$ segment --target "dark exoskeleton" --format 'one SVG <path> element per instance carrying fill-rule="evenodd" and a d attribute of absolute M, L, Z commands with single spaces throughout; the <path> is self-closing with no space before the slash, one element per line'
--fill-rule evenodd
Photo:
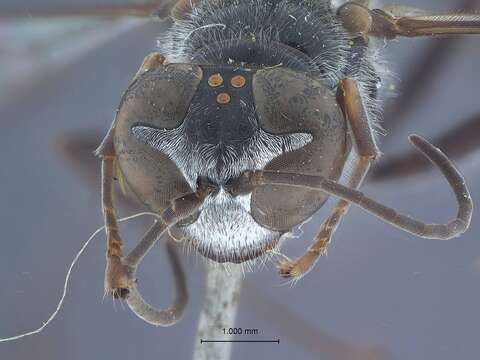
<path fill-rule="evenodd" d="M 107 251 L 106 290 L 123 298 L 138 315 L 153 324 L 167 326 L 178 321 L 186 301 L 186 288 L 178 259 L 170 249 L 177 276 L 177 298 L 173 307 L 167 310 L 158 310 L 144 302 L 137 289 L 135 275 L 138 264 L 162 233 L 167 232 L 177 240 L 188 242 L 204 256 L 218 262 L 242 263 L 277 251 L 281 242 L 295 226 L 306 221 L 333 195 L 340 199 L 318 231 L 313 243 L 303 256 L 294 261 L 282 256 L 278 264 L 279 273 L 284 277 L 298 279 L 309 271 L 325 250 L 351 202 L 397 227 L 424 238 L 449 239 L 458 236 L 468 228 L 472 212 L 472 201 L 462 177 L 443 153 L 421 137 L 412 134 L 410 141 L 442 171 L 455 193 L 459 205 L 458 216 L 448 224 L 426 224 L 403 215 L 365 196 L 358 190 L 372 163 L 379 155 L 374 133 L 378 111 L 377 92 L 380 82 L 369 37 L 387 38 L 455 33 L 475 33 L 480 31 L 480 21 L 475 15 L 398 17 L 381 10 L 369 10 L 365 1 L 351 1 L 335 9 L 329 1 L 261 0 L 212 0 L 207 1 L 180 1 L 172 10 L 174 22 L 170 29 L 160 40 L 160 52 L 148 55 L 123 97 L 114 121 L 98 152 L 102 159 L 102 196 L 107 235 Z M 124 257 L 113 204 L 113 178 L 117 172 L 136 197 L 160 216 L 139 244 L 129 255 Z M 352 168 L 349 176 L 344 175 L 347 162 Z"/>

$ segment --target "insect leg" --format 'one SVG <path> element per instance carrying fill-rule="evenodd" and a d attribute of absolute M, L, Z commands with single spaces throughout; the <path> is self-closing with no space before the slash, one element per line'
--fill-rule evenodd
<path fill-rule="evenodd" d="M 382 126 L 385 131 L 391 132 L 394 127 L 404 123 L 408 120 L 407 114 L 429 94 L 434 82 L 445 71 L 446 65 L 457 52 L 456 50 L 467 40 L 465 37 L 453 37 L 446 39 L 437 39 L 430 41 L 427 48 L 416 58 L 415 66 L 411 67 L 409 72 L 399 85 L 398 91 L 399 95 L 385 110 Z M 382 9 L 393 15 L 412 15 L 425 13 L 425 11 L 400 7 L 398 5 L 391 7 L 386 6 Z M 459 9 L 464 9 L 467 11 L 474 9 L 478 1 L 476 0 L 457 0 L 453 6 Z M 390 138 L 386 137 L 385 142 Z"/>
<path fill-rule="evenodd" d="M 465 14 L 426 14 L 410 16 L 394 16 L 381 9 L 374 9 L 370 12 L 372 19 L 372 25 L 368 32 L 370 36 L 392 39 L 398 36 L 411 37 L 460 34 L 480 34 L 480 15 L 471 13 Z"/>
<path fill-rule="evenodd" d="M 410 37 L 461 34 L 480 34 L 480 15 L 472 13 L 467 13 L 433 14 L 418 10 L 413 10 L 407 15 L 393 15 L 390 10 L 402 7 L 394 7 L 382 9 L 376 9 L 370 10 L 364 3 L 356 1 L 351 1 L 341 6 L 337 12 L 345 28 L 352 33 L 357 33 L 367 36 L 371 36 L 392 39 L 398 36 Z"/>
<path fill-rule="evenodd" d="M 125 300 L 132 311 L 139 317 L 149 323 L 158 326 L 170 326 L 180 320 L 188 298 L 184 272 L 174 246 L 171 242 L 167 242 L 167 254 L 175 280 L 175 299 L 174 303 L 171 307 L 164 310 L 156 308 L 146 302 L 139 292 L 137 287 L 136 272 L 139 264 L 143 258 L 158 240 L 167 228 L 167 224 L 160 220 L 154 223 L 144 236 L 140 242 L 123 261 L 124 267 L 127 269 L 132 285 L 125 296 Z"/>
<path fill-rule="evenodd" d="M 117 220 L 115 212 L 113 196 L 113 180 L 115 172 L 115 163 L 116 157 L 113 144 L 113 132 L 111 128 L 105 139 L 102 143 L 97 151 L 102 160 L 102 172 L 101 176 L 102 192 L 102 209 L 104 217 L 105 227 L 107 242 L 107 250 L 106 254 L 107 262 L 105 274 L 105 291 L 110 293 L 115 297 L 124 297 L 128 292 L 128 288 L 132 287 L 131 279 L 122 263 L 123 252 L 122 250 L 123 244 L 119 232 Z"/>
<path fill-rule="evenodd" d="M 342 22 L 345 29 L 352 34 L 356 34 L 363 35 L 367 39 L 366 35 L 367 35 L 372 25 L 373 20 L 369 9 L 368 8 L 368 3 L 360 1 L 351 1 L 344 4 L 338 8 L 337 13 L 339 17 Z"/>
<path fill-rule="evenodd" d="M 164 211 L 161 216 L 145 235 L 139 244 L 125 258 L 123 262 L 124 267 L 126 268 L 131 280 L 131 286 L 124 298 L 130 308 L 138 317 L 151 324 L 157 326 L 169 326 L 174 324 L 180 319 L 187 301 L 187 291 L 185 281 L 185 276 L 178 256 L 172 243 L 167 243 L 167 251 L 169 259 L 175 279 L 176 289 L 176 297 L 173 306 L 164 310 L 158 309 L 147 303 L 140 294 L 137 287 L 136 274 L 138 266 L 144 257 L 153 246 L 162 234 L 164 234 L 168 227 L 176 223 L 189 215 L 201 206 L 206 196 L 216 189 L 211 186 L 206 181 L 198 184 L 197 192 L 186 195 L 173 201 L 171 206 Z"/>
<path fill-rule="evenodd" d="M 419 59 L 407 78 L 402 81 L 402 86 L 398 91 L 400 95 L 386 110 L 384 120 L 382 124 L 383 129 L 390 132 L 394 126 L 402 123 L 408 111 L 425 96 L 429 92 L 425 90 L 430 87 L 432 82 L 444 67 L 446 61 L 455 54 L 455 50 L 464 40 L 461 36 L 432 42 Z M 356 1 L 354 2 L 349 2 L 339 7 L 337 13 L 345 28 L 353 34 L 360 34 L 368 41 L 368 35 L 374 35 L 370 32 L 374 20 L 368 7 Z M 406 6 L 393 5 L 382 7 L 382 11 L 392 16 L 401 17 L 419 15 L 426 15 L 428 11 L 413 8 Z M 459 9 L 464 9 L 468 12 L 476 7 L 477 0 L 457 0 L 456 5 Z"/>
<path fill-rule="evenodd" d="M 135 314 L 147 322 L 157 326 L 170 326 L 177 322 L 180 318 L 187 301 L 187 294 L 184 274 L 177 255 L 171 244 L 167 249 L 170 262 L 174 273 L 176 285 L 176 299 L 173 307 L 163 310 L 157 309 L 146 302 L 137 289 L 136 273 L 138 266 L 144 257 L 168 227 L 187 217 L 200 207 L 206 197 L 212 192 L 219 190 L 204 179 L 199 179 L 196 191 L 174 200 L 144 236 L 140 242 L 130 253 L 127 257 L 122 258 L 122 243 L 118 231 L 117 223 L 113 208 L 112 190 L 113 156 L 106 155 L 109 143 L 107 134 L 107 140 L 103 142 L 100 149 L 102 158 L 102 185 L 102 189 L 104 209 L 111 209 L 113 210 L 104 210 L 107 233 L 107 247 L 111 247 L 107 253 L 106 287 L 114 296 L 123 298 Z"/>
<path fill-rule="evenodd" d="M 458 206 L 457 217 L 445 224 L 428 224 L 399 213 L 392 208 L 386 206 L 366 196 L 361 192 L 320 176 L 316 176 L 268 171 L 248 171 L 242 174 L 230 188 L 230 192 L 235 195 L 238 188 L 240 192 L 251 191 L 256 187 L 264 185 L 288 185 L 319 190 L 348 201 L 363 209 L 386 222 L 400 229 L 423 238 L 442 240 L 448 240 L 459 236 L 467 230 L 470 224 L 473 210 L 473 203 L 468 189 L 462 176 L 445 154 L 421 137 L 417 135 L 411 135 L 408 140 L 429 159 L 443 174 L 455 194 Z"/>
<path fill-rule="evenodd" d="M 343 217 L 347 212 L 350 206 L 349 202 L 345 200 L 338 201 L 328 218 L 323 222 L 315 236 L 312 244 L 301 257 L 293 261 L 281 257 L 278 261 L 277 269 L 280 276 L 287 278 L 300 278 L 311 270 L 320 257 L 326 254 L 327 246 L 330 244 L 333 234 L 338 227 Z M 353 188 L 358 188 L 361 184 L 370 166 L 370 159 L 362 156 L 358 158 L 348 185 Z"/>
<path fill-rule="evenodd" d="M 171 266 L 175 281 L 175 299 L 172 306 L 164 310 L 156 308 L 146 302 L 139 292 L 137 286 L 134 286 L 126 298 L 126 301 L 131 310 L 139 317 L 150 324 L 157 326 L 169 326 L 174 324 L 181 319 L 183 312 L 188 300 L 188 296 L 184 272 L 174 244 L 169 240 L 166 245 L 168 258 Z"/>
<path fill-rule="evenodd" d="M 358 189 L 361 185 L 370 167 L 371 162 L 377 157 L 379 153 L 371 130 L 368 121 L 367 115 L 360 96 L 357 86 L 353 80 L 347 79 L 340 82 L 337 94 L 337 101 L 342 109 L 345 118 L 348 122 L 352 131 L 352 135 L 358 155 L 351 178 L 349 179 L 348 186 L 353 189 Z M 350 203 L 343 199 L 338 202 L 330 215 L 322 225 L 316 235 L 313 243 L 302 256 L 294 261 L 291 261 L 284 258 L 280 259 L 278 265 L 278 272 L 282 277 L 293 278 L 297 278 L 306 274 L 314 265 L 320 256 L 324 255 L 334 233 L 338 227 L 343 217 L 348 211 Z"/>
<path fill-rule="evenodd" d="M 143 258 L 153 246 L 163 232 L 170 226 L 187 217 L 200 207 L 206 196 L 216 189 L 216 188 L 205 182 L 199 184 L 196 192 L 188 194 L 172 201 L 171 205 L 160 215 L 159 219 L 145 235 L 139 244 L 127 255 L 123 261 L 124 265 L 134 268 L 138 267 Z"/>
<path fill-rule="evenodd" d="M 125 267 L 122 263 L 122 241 L 118 230 L 118 226 L 115 213 L 113 197 L 113 179 L 115 175 L 115 167 L 116 157 L 114 145 L 114 129 L 115 123 L 113 123 L 106 136 L 95 153 L 102 158 L 102 208 L 104 216 L 105 226 L 107 238 L 107 263 L 105 275 L 105 288 L 106 292 L 112 293 L 114 297 L 120 297 L 124 298 L 132 286 L 132 278 Z M 145 57 L 142 65 L 132 81 L 133 81 L 142 73 L 150 69 L 162 65 L 164 61 L 164 57 L 158 53 L 153 53 Z"/>

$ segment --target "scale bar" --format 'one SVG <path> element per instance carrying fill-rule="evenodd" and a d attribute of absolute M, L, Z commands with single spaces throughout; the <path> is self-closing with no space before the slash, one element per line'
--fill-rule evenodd
<path fill-rule="evenodd" d="M 279 344 L 280 343 L 280 339 L 272 340 L 207 340 L 201 339 L 200 342 L 201 344 L 206 343 L 275 343 Z"/>

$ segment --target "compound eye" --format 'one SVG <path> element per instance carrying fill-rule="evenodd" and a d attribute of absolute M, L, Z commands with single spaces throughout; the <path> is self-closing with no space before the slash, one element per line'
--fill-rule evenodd
<path fill-rule="evenodd" d="M 172 199 L 177 198 L 191 191 L 191 188 L 183 175 L 167 152 L 159 150 L 159 147 L 153 147 L 147 144 L 154 138 L 167 148 L 171 141 L 173 146 L 175 131 L 182 125 L 192 99 L 202 78 L 202 72 L 199 66 L 184 64 L 169 64 L 148 71 L 140 76 L 132 83 L 123 96 L 116 118 L 114 131 L 115 137 L 114 142 L 120 168 L 129 187 L 143 203 L 149 206 L 151 210 L 161 212 L 167 207 Z M 159 138 L 159 133 L 168 135 Z"/>
<path fill-rule="evenodd" d="M 256 107 L 260 126 L 270 134 L 307 133 L 312 135 L 312 140 L 306 145 L 294 151 L 285 152 L 272 160 L 265 166 L 265 170 L 275 170 L 294 173 L 322 176 L 331 179 L 338 180 L 350 149 L 347 134 L 347 125 L 339 108 L 336 103 L 335 94 L 321 82 L 305 73 L 283 68 L 272 68 L 258 71 L 254 76 L 253 89 Z M 279 231 L 288 231 L 294 226 L 306 220 L 322 206 L 329 196 L 321 192 L 286 186 L 262 186 L 253 192 L 251 200 L 252 215 L 257 222 L 268 228 Z"/>

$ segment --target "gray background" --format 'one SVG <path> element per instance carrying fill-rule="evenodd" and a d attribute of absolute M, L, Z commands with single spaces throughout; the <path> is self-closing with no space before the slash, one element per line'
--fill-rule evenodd
<path fill-rule="evenodd" d="M 61 291 L 65 272 L 73 256 L 92 232 L 102 223 L 98 180 L 94 174 L 85 174 L 84 168 L 66 161 L 59 151 L 60 145 L 70 134 L 104 133 L 109 126 L 120 97 L 145 55 L 154 49 L 156 35 L 163 30 L 159 24 L 77 23 L 65 24 L 41 35 L 38 29 L 45 29 L 45 24 L 19 26 L 2 22 L 0 26 L 0 227 L 2 231 L 0 246 L 0 337 L 9 336 L 38 327 L 54 309 Z M 328 253 L 307 276 L 294 287 L 282 286 L 272 263 L 246 275 L 236 326 L 260 329 L 259 339 L 280 339 L 280 344 L 234 344 L 233 359 L 255 358 L 278 359 L 472 359 L 478 357 L 480 284 L 480 217 L 475 213 L 470 231 L 459 239 L 447 242 L 421 240 L 389 226 L 357 209 L 352 209 L 336 234 Z M 115 311 L 110 298 L 102 302 L 105 240 L 99 235 L 81 259 L 71 281 L 71 287 L 63 309 L 54 323 L 41 334 L 20 341 L 0 345 L 0 359 L 190 359 L 203 289 L 203 260 L 193 253 L 183 258 L 187 268 L 190 301 L 183 321 L 171 328 L 155 328 L 143 323 L 117 302 Z M 446 131 L 460 121 L 480 110 L 478 98 L 480 37 L 470 36 L 463 39 L 425 97 L 410 111 L 403 114 L 404 122 L 382 140 L 381 147 L 385 158 L 408 149 L 407 135 L 414 132 L 431 138 Z M 365 192 L 401 210 L 429 221 L 445 221 L 455 214 L 454 197 L 437 171 L 419 176 L 381 183 L 368 183 L 363 187 Z M 148 257 L 141 269 L 142 288 L 157 305 L 168 305 L 171 300 L 171 277 L 161 250 L 157 248 Z M 384 54 L 397 78 L 391 83 L 397 87 L 431 40 L 406 40 L 391 41 L 384 49 Z M 322 211 L 303 227 L 303 234 L 286 244 L 284 251 L 291 256 L 299 255 L 308 244 L 326 212 Z M 476 201 L 480 205 L 478 152 L 458 162 Z M 141 235 L 145 221 L 136 220 L 122 227 L 129 247 Z M 1 0 L 0 8 L 12 4 L 23 9 L 63 2 Z M 424 8 L 455 9 L 455 1 L 424 1 L 408 1 Z M 33 32 L 42 46 L 36 48 L 24 40 Z"/>

